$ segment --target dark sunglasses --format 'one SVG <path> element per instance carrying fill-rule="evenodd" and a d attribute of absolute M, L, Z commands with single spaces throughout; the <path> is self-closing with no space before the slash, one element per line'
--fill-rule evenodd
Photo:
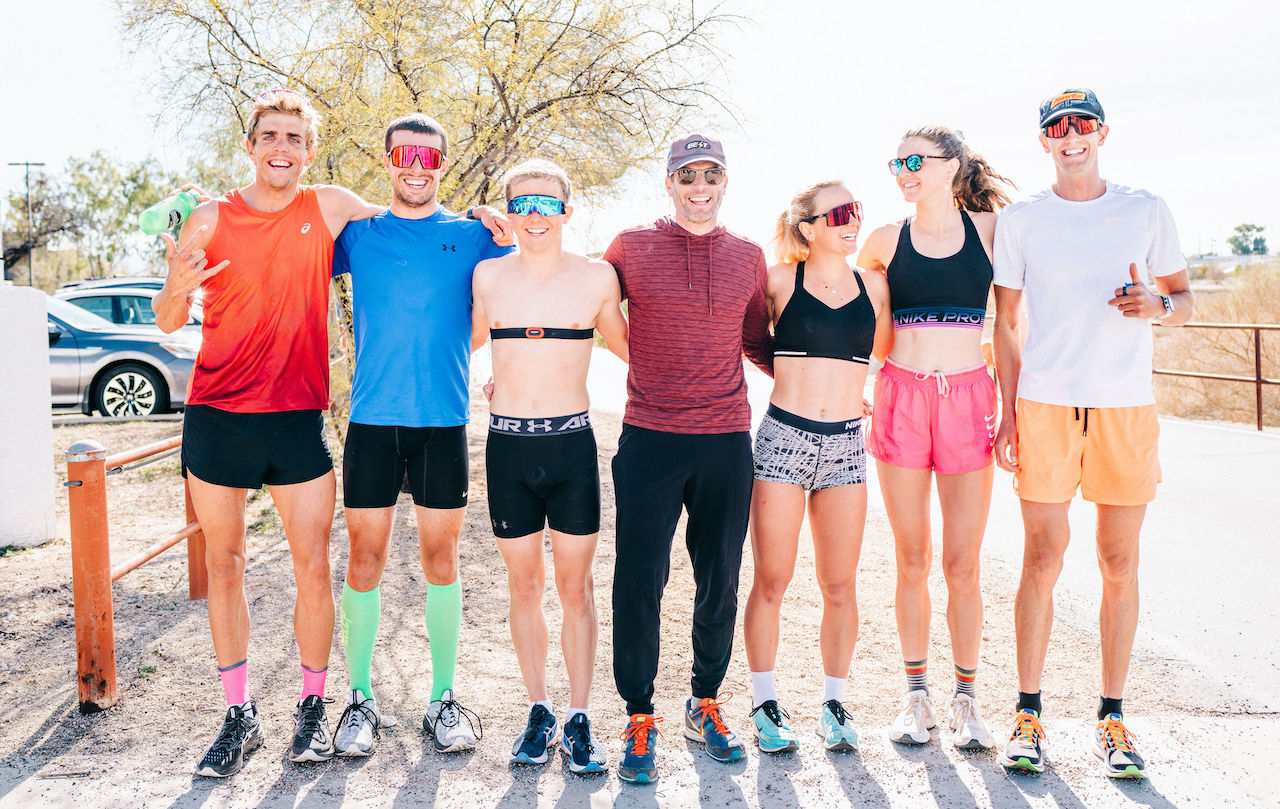
<path fill-rule="evenodd" d="M 678 183 L 682 185 L 693 185 L 700 174 L 708 185 L 717 185 L 724 181 L 725 169 L 718 167 L 714 167 L 703 170 L 697 170 L 689 168 L 682 168 L 673 172 L 671 176 L 675 177 Z"/>
<path fill-rule="evenodd" d="M 838 206 L 822 214 L 817 214 L 800 221 L 812 223 L 821 218 L 825 217 L 828 227 L 837 227 L 846 225 L 852 220 L 860 222 L 863 217 L 862 204 L 858 201 L 853 201 Z"/>
<path fill-rule="evenodd" d="M 912 154 L 904 158 L 896 158 L 888 162 L 891 173 L 895 176 L 899 175 L 904 167 L 911 172 L 919 171 L 922 168 L 924 159 L 940 159 L 944 160 L 951 159 L 945 156 Z"/>
<path fill-rule="evenodd" d="M 434 147 L 418 145 L 400 145 L 391 149 L 387 154 L 392 165 L 397 168 L 410 168 L 416 159 L 420 161 L 423 168 L 429 170 L 439 169 L 443 163 L 444 156 L 442 152 Z"/>
<path fill-rule="evenodd" d="M 562 214 L 567 210 L 565 202 L 555 197 L 547 195 L 521 195 L 510 200 L 507 205 L 507 212 L 514 215 L 525 216 L 535 212 L 543 216 L 550 216 Z"/>
<path fill-rule="evenodd" d="M 1087 135 L 1098 131 L 1102 123 L 1098 118 L 1072 115 L 1068 115 L 1050 124 L 1043 128 L 1044 133 L 1048 138 L 1059 139 L 1067 136 L 1069 127 L 1073 126 L 1079 135 Z"/>

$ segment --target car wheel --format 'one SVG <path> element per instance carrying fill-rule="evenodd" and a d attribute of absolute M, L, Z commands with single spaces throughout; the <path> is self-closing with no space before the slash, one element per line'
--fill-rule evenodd
<path fill-rule="evenodd" d="M 162 411 L 167 405 L 167 397 L 164 383 L 157 372 L 144 365 L 136 363 L 125 363 L 110 369 L 103 374 L 96 387 L 94 395 L 94 408 L 105 416 L 119 417 L 144 416 Z"/>

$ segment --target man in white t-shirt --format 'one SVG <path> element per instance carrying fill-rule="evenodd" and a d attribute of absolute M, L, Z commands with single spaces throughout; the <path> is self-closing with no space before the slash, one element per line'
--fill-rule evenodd
<path fill-rule="evenodd" d="M 1026 534 L 1022 572 L 1015 607 L 1019 692 L 1018 711 L 1002 761 L 1006 768 L 1044 772 L 1040 686 L 1053 618 L 1053 591 L 1070 537 L 1068 507 L 1077 490 L 1097 507 L 1097 551 L 1104 584 L 1101 611 L 1102 689 L 1093 748 L 1110 777 L 1143 778 L 1145 765 L 1123 723 L 1121 702 L 1138 615 L 1137 571 L 1140 527 L 1159 480 L 1157 420 L 1152 383 L 1152 320 L 1166 326 L 1183 325 L 1191 316 L 1193 299 L 1172 216 L 1158 195 L 1104 181 L 1099 170 L 1099 151 L 1108 138 L 1103 109 L 1091 89 L 1070 89 L 1045 100 L 1040 107 L 1040 142 L 1055 164 L 1054 186 L 1004 209 L 998 220 L 995 239 L 994 274 L 996 304 L 995 347 L 1004 414 L 994 448 L 998 465 L 1014 473 Z M 1020 349 L 1021 308 L 1025 292 L 1027 308 L 1026 344 Z"/>

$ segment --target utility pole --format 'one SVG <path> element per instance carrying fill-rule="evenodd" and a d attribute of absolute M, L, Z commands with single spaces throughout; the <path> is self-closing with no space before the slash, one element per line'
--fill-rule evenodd
<path fill-rule="evenodd" d="M 34 287 L 33 254 L 34 253 L 32 209 L 30 191 L 30 170 L 32 166 L 41 167 L 45 166 L 44 162 L 9 162 L 8 166 L 21 166 L 25 169 L 26 203 L 28 219 L 28 242 L 30 246 L 28 253 L 29 285 Z"/>

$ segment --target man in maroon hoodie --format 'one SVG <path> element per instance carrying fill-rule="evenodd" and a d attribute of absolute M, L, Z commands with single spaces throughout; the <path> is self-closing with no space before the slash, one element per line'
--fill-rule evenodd
<path fill-rule="evenodd" d="M 717 215 L 728 181 L 722 144 L 696 133 L 673 143 L 669 153 L 665 186 L 675 205 L 675 215 L 617 235 L 603 256 L 618 272 L 628 308 L 631 348 L 624 424 L 613 466 L 617 512 L 616 562 L 612 603 L 615 683 L 630 716 L 619 774 L 622 780 L 645 783 L 656 780 L 654 685 L 658 664 L 661 597 L 669 575 L 671 546 L 682 507 L 688 511 L 686 541 L 696 581 L 691 694 L 685 705 L 684 735 L 702 743 L 716 761 L 741 759 L 744 745 L 726 726 L 716 697 L 730 659 L 737 608 L 737 590 L 753 480 L 749 408 L 742 355 L 772 375 L 771 341 L 766 298 L 766 265 L 761 247 L 718 226 Z"/>

